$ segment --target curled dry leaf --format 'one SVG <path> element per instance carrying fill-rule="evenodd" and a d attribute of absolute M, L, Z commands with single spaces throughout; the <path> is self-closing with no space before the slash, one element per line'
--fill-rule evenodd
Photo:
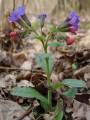
<path fill-rule="evenodd" d="M 53 120 L 54 118 L 54 113 L 50 113 L 48 114 L 44 114 L 44 119 L 47 120 Z"/>
<path fill-rule="evenodd" d="M 0 62 L 1 62 L 7 57 L 6 52 L 4 52 L 0 51 Z"/>
<path fill-rule="evenodd" d="M 16 79 L 17 81 L 24 80 L 29 80 L 31 76 L 31 71 L 27 71 L 23 70 L 24 71 L 19 71 L 21 72 L 17 73 Z"/>
<path fill-rule="evenodd" d="M 32 68 L 32 63 L 30 61 L 26 61 L 22 64 L 21 68 L 24 70 L 24 69 L 27 70 L 31 70 Z"/>
<path fill-rule="evenodd" d="M 82 120 L 86 119 L 84 120 L 90 120 L 90 106 L 87 105 L 83 103 L 77 102 L 79 101 L 74 100 L 73 107 L 73 115 L 72 113 L 73 120 L 78 120 L 79 119 L 80 120 L 84 119 Z M 76 118 L 77 118 L 77 119 L 76 119 Z"/>
<path fill-rule="evenodd" d="M 20 66 L 24 63 L 23 62 L 27 60 L 27 57 L 25 52 L 23 50 L 22 52 L 16 53 L 13 54 L 13 59 L 16 66 Z"/>
<path fill-rule="evenodd" d="M 51 75 L 51 79 L 53 83 L 55 83 L 59 82 L 58 74 L 57 74 L 53 72 Z"/>
<path fill-rule="evenodd" d="M 17 84 L 18 87 L 34 87 L 34 85 L 30 82 L 26 80 L 23 80 L 18 83 Z"/>
<path fill-rule="evenodd" d="M 90 71 L 89 73 L 86 73 L 84 74 L 84 78 L 86 82 L 88 88 L 90 88 Z"/>
<path fill-rule="evenodd" d="M 90 65 L 86 65 L 86 66 L 79 69 L 74 72 L 74 75 L 77 76 L 77 75 L 86 73 L 90 72 Z"/>
<path fill-rule="evenodd" d="M 12 87 L 16 85 L 16 79 L 14 75 L 10 74 L 7 75 L 0 80 L 0 87 L 3 88 L 8 88 L 6 89 L 11 90 Z"/>

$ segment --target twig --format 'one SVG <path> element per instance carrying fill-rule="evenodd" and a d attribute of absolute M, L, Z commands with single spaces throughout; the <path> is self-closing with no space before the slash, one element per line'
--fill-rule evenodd
<path fill-rule="evenodd" d="M 5 70 L 20 70 L 31 71 L 31 69 L 27 69 L 19 68 L 15 68 L 5 67 L 1 67 L 0 65 L 0 69 Z"/>
<path fill-rule="evenodd" d="M 34 70 L 21 68 L 17 68 L 13 67 L 13 68 L 8 67 L 4 67 L 0 66 L 0 69 L 3 70 L 23 70 L 33 72 L 39 72 L 41 70 Z"/>

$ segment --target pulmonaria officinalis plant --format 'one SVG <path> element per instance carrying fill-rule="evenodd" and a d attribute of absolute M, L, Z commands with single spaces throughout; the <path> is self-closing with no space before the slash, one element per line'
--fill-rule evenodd
<path fill-rule="evenodd" d="M 43 29 L 45 26 L 45 20 L 47 17 L 47 15 L 45 14 L 40 14 L 38 17 L 39 21 L 40 19 L 40 24 L 41 30 L 40 32 L 33 30 L 35 31 L 31 31 L 35 33 L 35 39 L 38 39 L 42 44 L 43 48 L 43 52 L 37 55 L 36 57 L 36 61 L 39 65 L 44 71 L 47 77 L 46 83 L 45 85 L 47 86 L 48 90 L 47 96 L 44 96 L 38 92 L 38 91 L 33 88 L 29 87 L 28 89 L 27 87 L 19 88 L 17 87 L 12 90 L 11 93 L 13 95 L 24 97 L 31 98 L 35 98 L 39 100 L 41 104 L 41 105 L 45 110 L 46 112 L 50 112 L 55 111 L 54 120 L 62 120 L 64 114 L 64 110 L 63 112 L 61 107 L 60 109 L 60 99 L 61 101 L 60 95 L 68 96 L 70 97 L 74 97 L 77 91 L 77 87 L 78 88 L 86 87 L 86 85 L 84 81 L 82 80 L 70 79 L 66 79 L 61 82 L 55 83 L 53 83 L 51 79 L 51 75 L 53 70 L 53 65 L 54 65 L 53 61 L 53 56 L 52 54 L 48 52 L 48 47 L 51 46 L 55 47 L 62 46 L 64 45 L 60 42 L 51 42 L 48 40 L 52 39 L 56 38 L 56 35 L 59 34 L 60 34 L 59 39 L 61 39 L 65 40 L 66 44 L 69 45 L 73 44 L 74 42 L 74 38 L 68 37 L 66 34 L 66 32 L 70 32 L 73 33 L 77 31 L 79 27 L 79 21 L 80 23 L 79 17 L 75 11 L 74 11 L 70 13 L 70 14 L 64 22 L 58 26 L 57 25 L 55 26 L 52 25 L 52 26 L 47 33 L 43 34 Z M 54 107 L 52 104 L 52 97 L 53 91 L 56 91 L 57 93 L 57 89 L 60 89 L 65 86 L 66 86 L 70 89 L 64 93 L 62 93 L 60 94 L 58 100 L 57 98 L 57 103 Z M 53 34 L 53 38 L 52 36 Z"/>

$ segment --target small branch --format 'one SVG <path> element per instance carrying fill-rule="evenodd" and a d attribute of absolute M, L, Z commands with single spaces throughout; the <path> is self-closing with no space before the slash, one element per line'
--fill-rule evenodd
<path fill-rule="evenodd" d="M 3 70 L 23 70 L 33 72 L 39 72 L 39 70 L 34 70 L 28 69 L 18 68 L 12 67 L 14 68 L 6 67 L 1 67 L 0 65 L 0 69 Z"/>
<path fill-rule="evenodd" d="M 0 67 L 0 69 L 5 70 L 21 70 L 30 71 L 30 69 L 17 68 L 4 67 Z"/>

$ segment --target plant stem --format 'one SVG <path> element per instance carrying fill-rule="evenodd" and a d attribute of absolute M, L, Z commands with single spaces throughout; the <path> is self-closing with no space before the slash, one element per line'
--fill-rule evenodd
<path fill-rule="evenodd" d="M 51 111 L 52 107 L 52 92 L 49 88 L 48 91 L 48 100 L 49 108 Z"/>
<path fill-rule="evenodd" d="M 47 73 L 46 71 L 47 76 L 48 90 L 48 100 L 49 110 L 53 109 L 52 108 L 52 91 L 50 87 L 51 81 L 50 76 L 51 76 L 50 72 L 49 68 L 50 70 L 49 65 L 49 58 L 47 56 L 45 60 L 46 61 Z M 44 52 L 46 54 L 49 52 L 47 51 L 48 45 L 48 39 L 47 37 L 47 41 L 43 40 L 40 40 L 43 46 Z M 34 31 L 33 31 L 37 36 L 38 34 L 38 33 Z M 41 29 L 41 33 L 42 35 L 42 31 Z"/>
<path fill-rule="evenodd" d="M 47 68 L 47 74 L 46 72 L 47 76 L 48 88 L 49 86 L 48 91 L 48 104 L 50 109 L 49 110 L 53 109 L 52 108 L 52 90 L 50 88 L 50 82 L 51 84 L 50 76 L 50 72 L 49 68 L 50 70 L 49 65 L 49 58 L 47 58 L 45 59 Z M 47 55 L 47 44 L 45 44 L 43 45 L 44 49 L 44 51 Z"/>

